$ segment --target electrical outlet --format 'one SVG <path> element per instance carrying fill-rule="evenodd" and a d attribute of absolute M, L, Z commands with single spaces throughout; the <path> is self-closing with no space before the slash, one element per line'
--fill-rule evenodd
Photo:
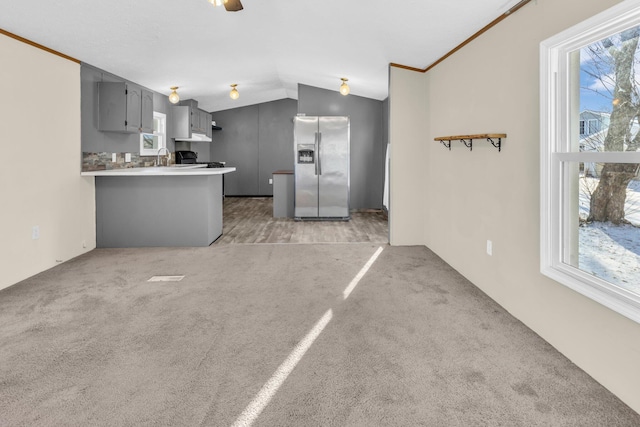
<path fill-rule="evenodd" d="M 39 239 L 40 235 L 40 233 L 39 226 L 33 226 L 32 229 L 32 239 L 35 240 Z"/>
<path fill-rule="evenodd" d="M 269 178 L 268 182 L 271 186 L 273 183 L 273 179 L 271 178 Z"/>
<path fill-rule="evenodd" d="M 112 153 L 112 161 L 113 163 L 117 162 L 117 153 Z"/>
<path fill-rule="evenodd" d="M 486 249 L 488 255 L 491 256 L 492 256 L 492 242 L 491 240 L 487 240 Z"/>
<path fill-rule="evenodd" d="M 131 153 L 125 153 L 125 162 L 131 162 Z"/>

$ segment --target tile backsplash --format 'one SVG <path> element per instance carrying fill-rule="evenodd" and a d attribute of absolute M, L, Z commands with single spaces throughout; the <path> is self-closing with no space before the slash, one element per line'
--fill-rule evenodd
<path fill-rule="evenodd" d="M 125 162 L 125 155 L 128 153 L 116 153 L 116 162 L 112 161 L 113 152 L 83 152 L 82 163 L 82 171 L 87 171 L 106 170 L 127 168 L 148 167 L 155 166 L 157 156 L 142 156 L 137 153 L 131 153 L 131 162 Z M 175 153 L 171 153 L 170 165 L 174 163 Z"/>

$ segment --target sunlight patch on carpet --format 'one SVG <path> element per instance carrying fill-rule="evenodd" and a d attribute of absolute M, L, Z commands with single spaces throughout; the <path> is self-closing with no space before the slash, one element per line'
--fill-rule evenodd
<path fill-rule="evenodd" d="M 150 282 L 177 282 L 182 280 L 185 276 L 183 275 L 171 275 L 167 276 L 153 276 L 146 281 Z"/>
<path fill-rule="evenodd" d="M 333 315 L 332 309 L 329 309 L 302 340 L 300 341 L 282 364 L 278 368 L 272 376 L 263 386 L 258 393 L 236 420 L 232 427 L 248 427 L 253 424 L 301 359 L 330 321 Z M 376 251 L 343 291 L 343 299 L 346 300 L 376 260 L 384 248 L 380 246 Z"/>
<path fill-rule="evenodd" d="M 358 273 L 346 288 L 343 292 L 343 299 L 346 300 L 362 278 L 366 274 L 377 258 L 383 250 L 383 247 L 379 247 L 378 249 Z"/>
<path fill-rule="evenodd" d="M 278 368 L 272 376 L 264 385 L 255 397 L 240 415 L 233 425 L 233 427 L 246 427 L 251 426 L 270 401 L 304 355 L 332 318 L 333 313 L 330 308 L 302 340 L 298 343 L 294 349 L 287 358 Z"/>

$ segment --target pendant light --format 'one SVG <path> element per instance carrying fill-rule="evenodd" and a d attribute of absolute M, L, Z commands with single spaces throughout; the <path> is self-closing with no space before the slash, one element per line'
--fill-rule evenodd
<path fill-rule="evenodd" d="M 238 99 L 239 97 L 239 93 L 237 89 L 235 88 L 239 85 L 235 84 L 231 84 L 232 89 L 229 94 L 230 98 L 234 100 Z"/>
<path fill-rule="evenodd" d="M 172 104 L 176 104 L 178 103 L 180 99 L 179 95 L 176 90 L 179 88 L 175 86 L 170 88 L 172 92 L 171 92 L 169 96 L 169 100 Z"/>
<path fill-rule="evenodd" d="M 339 92 L 344 96 L 348 95 L 350 92 L 350 88 L 346 82 L 349 80 L 346 78 L 341 78 L 342 82 L 342 83 L 339 89 Z"/>
<path fill-rule="evenodd" d="M 208 0 L 208 2 L 215 6 L 220 6 L 228 2 L 226 1 L 228 0 Z"/>

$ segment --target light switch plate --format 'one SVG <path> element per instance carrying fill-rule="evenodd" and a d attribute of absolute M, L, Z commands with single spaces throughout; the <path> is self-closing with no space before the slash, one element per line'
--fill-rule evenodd
<path fill-rule="evenodd" d="M 115 162 L 113 163 L 117 162 L 117 153 L 112 153 L 112 162 Z"/>
<path fill-rule="evenodd" d="M 492 256 L 492 242 L 491 240 L 487 240 L 486 250 L 488 255 L 491 256 Z"/>
<path fill-rule="evenodd" d="M 131 153 L 125 153 L 125 162 L 131 162 Z"/>

